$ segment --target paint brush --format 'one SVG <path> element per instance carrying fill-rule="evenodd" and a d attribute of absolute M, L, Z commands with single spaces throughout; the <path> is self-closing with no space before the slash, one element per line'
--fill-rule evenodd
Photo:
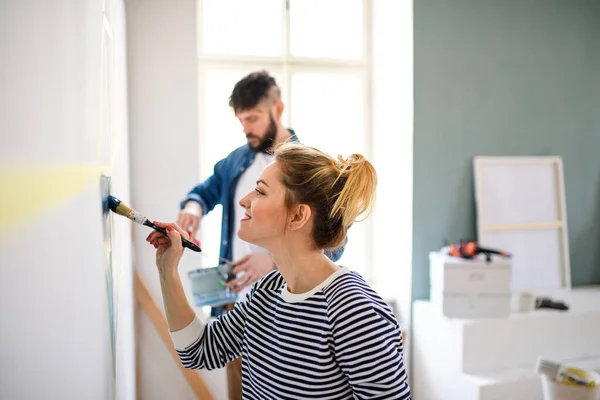
<path fill-rule="evenodd" d="M 159 227 L 138 212 L 129 207 L 112 195 L 108 195 L 107 198 L 108 206 L 112 211 L 129 219 L 135 222 L 149 227 L 167 236 L 166 228 Z M 201 252 L 201 248 L 194 243 L 182 237 L 182 245 L 196 252 Z"/>

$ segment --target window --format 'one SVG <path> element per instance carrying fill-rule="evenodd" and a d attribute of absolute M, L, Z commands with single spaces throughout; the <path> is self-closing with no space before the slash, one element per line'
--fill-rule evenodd
<path fill-rule="evenodd" d="M 234 149 L 246 142 L 241 127 L 228 106 L 228 98 L 235 83 L 252 70 L 265 69 L 275 77 L 281 89 L 285 108 L 283 123 L 296 131 L 302 142 L 319 148 L 334 156 L 360 152 L 370 158 L 371 145 L 370 126 L 370 42 L 369 29 L 370 1 L 364 0 L 198 0 L 199 107 L 201 164 L 200 168 L 201 178 L 205 179 L 212 174 L 214 164 Z M 371 249 L 370 220 L 356 224 L 349 230 L 349 243 L 340 263 L 362 274 L 366 279 L 370 279 Z M 203 247 L 208 254 L 216 256 L 219 251 L 221 212 L 220 206 L 203 219 L 201 232 Z"/>

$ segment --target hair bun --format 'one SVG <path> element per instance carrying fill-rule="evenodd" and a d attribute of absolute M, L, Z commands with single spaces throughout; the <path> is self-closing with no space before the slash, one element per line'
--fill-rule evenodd
<path fill-rule="evenodd" d="M 337 158 L 339 162 L 339 166 L 342 171 L 343 172 L 349 171 L 354 167 L 358 166 L 366 161 L 365 157 L 360 154 L 353 154 L 345 158 L 340 155 L 339 154 Z"/>

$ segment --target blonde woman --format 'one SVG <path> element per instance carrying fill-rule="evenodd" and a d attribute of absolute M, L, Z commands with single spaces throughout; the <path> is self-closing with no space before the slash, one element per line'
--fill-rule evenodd
<path fill-rule="evenodd" d="M 157 248 L 156 258 L 168 322 L 175 346 L 184 367 L 195 369 L 223 368 L 227 362 L 242 356 L 243 399 L 411 399 L 403 357 L 402 337 L 398 322 L 385 302 L 358 274 L 332 262 L 323 252 L 342 244 L 351 225 L 362 215 L 368 215 L 374 201 L 376 178 L 374 167 L 362 156 L 355 154 L 345 160 L 333 158 L 316 149 L 296 143 L 285 143 L 275 150 L 275 161 L 264 169 L 254 190 L 239 201 L 245 212 L 238 234 L 241 239 L 264 248 L 270 252 L 277 269 L 255 283 L 245 302 L 239 303 L 230 311 L 207 325 L 198 318 L 186 299 L 177 269 L 183 251 L 180 238 L 188 235 L 174 223 L 156 223 L 168 230 L 168 238 L 155 231 L 146 239 Z"/>

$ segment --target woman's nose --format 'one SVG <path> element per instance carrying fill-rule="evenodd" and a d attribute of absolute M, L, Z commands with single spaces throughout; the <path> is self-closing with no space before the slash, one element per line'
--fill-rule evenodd
<path fill-rule="evenodd" d="M 240 198 L 239 205 L 245 209 L 248 208 L 249 200 L 249 194 L 248 194 L 241 199 Z"/>

